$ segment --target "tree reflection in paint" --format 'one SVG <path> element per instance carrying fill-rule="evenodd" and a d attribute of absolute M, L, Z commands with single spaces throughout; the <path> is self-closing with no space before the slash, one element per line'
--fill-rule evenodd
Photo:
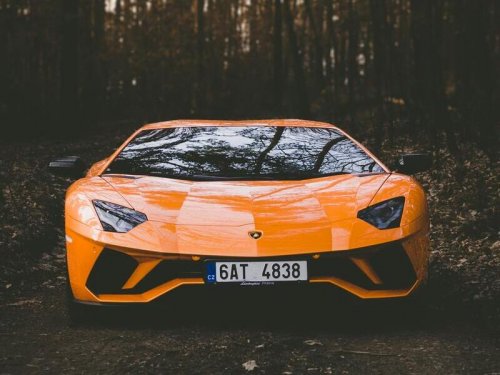
<path fill-rule="evenodd" d="M 144 130 L 127 145 L 110 165 L 105 173 L 141 175 L 195 179 L 203 177 L 245 179 L 271 178 L 284 179 L 307 178 L 339 173 L 383 172 L 382 168 L 358 146 L 335 129 L 325 128 L 254 126 L 228 127 L 206 126 L 208 127 L 186 127 Z"/>

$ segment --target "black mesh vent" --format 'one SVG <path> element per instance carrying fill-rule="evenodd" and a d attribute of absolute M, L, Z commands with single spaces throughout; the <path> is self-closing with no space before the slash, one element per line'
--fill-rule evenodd
<path fill-rule="evenodd" d="M 318 261 L 312 260 L 309 263 L 309 277 L 336 277 L 368 290 L 384 290 L 407 289 L 415 283 L 416 279 L 416 275 L 410 260 L 399 241 L 386 244 L 332 254 L 322 255 Z M 369 279 L 348 257 L 354 256 L 366 259 L 380 278 L 383 284 L 377 285 L 372 283 Z"/>
<path fill-rule="evenodd" d="M 86 287 L 95 294 L 103 294 L 114 293 L 120 290 L 123 285 L 128 279 L 137 266 L 138 262 L 132 257 L 121 252 L 105 248 L 103 249 L 92 270 L 87 280 Z"/>
<path fill-rule="evenodd" d="M 326 256 L 321 258 L 318 260 L 313 260 L 309 262 L 309 278 L 314 277 L 336 277 L 354 284 L 363 288 L 369 288 L 373 286 L 371 282 L 367 277 L 348 257 L 334 256 Z"/>
<path fill-rule="evenodd" d="M 133 294 L 142 293 L 171 280 L 179 278 L 202 278 L 204 275 L 204 263 L 200 261 L 197 262 L 189 260 L 184 261 L 180 260 L 163 260 L 133 288 L 131 289 L 121 291 L 122 293 Z"/>
<path fill-rule="evenodd" d="M 369 261 L 375 271 L 383 281 L 383 289 L 406 289 L 412 286 L 416 280 L 416 274 L 409 258 L 408 257 L 401 244 L 396 243 L 391 246 L 383 249 L 373 254 L 369 259 Z"/>

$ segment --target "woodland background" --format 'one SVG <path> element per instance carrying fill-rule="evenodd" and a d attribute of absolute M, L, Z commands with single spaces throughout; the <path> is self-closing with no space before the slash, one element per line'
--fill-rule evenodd
<path fill-rule="evenodd" d="M 369 138 L 377 150 L 386 139 L 404 135 L 421 137 L 435 145 L 443 143 L 456 154 L 463 143 L 474 142 L 489 152 L 497 148 L 499 102 L 500 2 L 491 0 L 113 0 L 0 0 L 0 122 L 11 137 L 22 137 L 49 134 L 69 135 L 130 121 L 144 122 L 176 118 L 234 118 L 297 117 L 334 121 L 361 138 Z"/>

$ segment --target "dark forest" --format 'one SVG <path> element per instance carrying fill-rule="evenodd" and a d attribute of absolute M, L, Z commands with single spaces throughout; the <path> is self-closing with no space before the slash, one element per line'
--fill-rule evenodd
<path fill-rule="evenodd" d="M 4 56 L 0 61 L 0 119 L 9 132 L 36 135 L 58 131 L 67 133 L 126 120 L 153 121 L 175 118 L 224 118 L 229 119 L 289 117 L 311 118 L 336 122 L 358 135 L 373 138 L 376 148 L 387 137 L 400 135 L 423 136 L 435 143 L 445 142 L 453 152 L 464 141 L 473 141 L 491 149 L 498 129 L 499 19 L 498 1 L 492 0 L 306 0 L 302 1 L 238 0 L 111 0 L 1 0 L 0 5 L 0 45 Z"/>

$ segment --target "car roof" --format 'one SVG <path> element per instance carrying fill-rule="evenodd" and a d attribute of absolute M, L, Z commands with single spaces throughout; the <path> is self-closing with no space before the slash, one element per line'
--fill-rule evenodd
<path fill-rule="evenodd" d="M 334 125 L 324 122 L 296 119 L 273 119 L 251 120 L 203 120 L 183 119 L 181 120 L 175 120 L 153 123 L 145 125 L 139 130 L 154 129 L 158 129 L 174 127 L 198 127 L 221 126 L 266 126 L 289 127 L 294 127 L 337 128 Z"/>

